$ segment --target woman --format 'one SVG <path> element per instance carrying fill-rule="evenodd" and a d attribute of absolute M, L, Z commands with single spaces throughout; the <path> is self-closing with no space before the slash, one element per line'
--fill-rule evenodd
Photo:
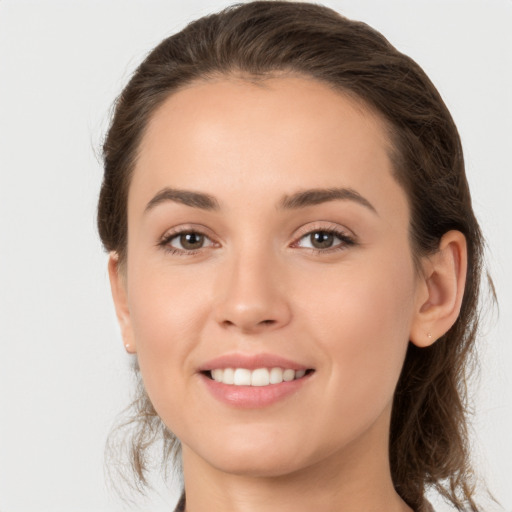
<path fill-rule="evenodd" d="M 458 508 L 476 509 L 468 459 L 463 384 L 477 328 L 477 309 L 483 239 L 472 210 L 458 132 L 439 94 L 418 65 L 392 47 L 382 36 L 364 24 L 347 20 L 328 8 L 300 2 L 251 2 L 199 20 L 161 43 L 143 62 L 119 98 L 104 147 L 105 172 L 98 209 L 99 235 L 110 254 L 109 271 L 115 305 L 127 352 L 136 354 L 144 388 L 138 401 L 133 455 L 139 482 L 145 483 L 145 448 L 162 433 L 165 457 L 179 450 L 183 466 L 187 510 L 355 510 L 418 511 L 431 509 L 423 494 L 432 485 Z M 184 496 L 177 510 L 186 510 Z"/>

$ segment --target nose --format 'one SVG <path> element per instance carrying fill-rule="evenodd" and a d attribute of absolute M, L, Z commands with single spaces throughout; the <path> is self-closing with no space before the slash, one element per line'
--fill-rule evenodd
<path fill-rule="evenodd" d="M 238 257 L 235 262 L 226 265 L 225 271 L 219 274 L 218 298 L 215 310 L 216 321 L 224 328 L 238 330 L 246 334 L 259 333 L 280 328 L 288 324 L 291 318 L 291 310 L 286 291 L 287 291 L 286 281 L 283 274 L 283 268 L 270 258 L 260 257 L 254 254 L 250 257 Z"/>

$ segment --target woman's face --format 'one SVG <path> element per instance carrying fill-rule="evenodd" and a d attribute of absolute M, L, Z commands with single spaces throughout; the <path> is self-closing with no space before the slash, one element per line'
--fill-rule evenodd
<path fill-rule="evenodd" d="M 414 268 L 408 236 L 409 213 L 406 195 L 392 175 L 388 143 L 382 121 L 362 105 L 315 80 L 282 76 L 255 83 L 236 78 L 197 83 L 172 95 L 152 117 L 142 142 L 128 197 L 128 240 L 126 274 L 118 283 L 124 291 L 116 298 L 124 335 L 136 350 L 145 387 L 158 414 L 183 443 L 184 462 L 195 460 L 221 471 L 240 474 L 278 476 L 329 461 L 338 464 L 379 454 L 387 458 L 387 442 L 392 399 L 423 290 Z"/>

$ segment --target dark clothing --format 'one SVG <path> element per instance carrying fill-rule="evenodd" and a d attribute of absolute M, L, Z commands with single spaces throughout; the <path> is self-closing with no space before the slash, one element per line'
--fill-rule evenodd
<path fill-rule="evenodd" d="M 431 504 L 426 500 L 424 500 L 424 502 L 421 512 L 435 512 L 435 511 Z"/>
<path fill-rule="evenodd" d="M 185 505 L 186 501 L 185 498 L 185 494 L 184 492 L 181 496 L 179 501 L 174 511 L 175 512 L 185 512 Z M 429 502 L 425 500 L 423 507 L 417 512 L 435 512 L 432 506 Z"/>
<path fill-rule="evenodd" d="M 177 505 L 174 511 L 175 512 L 185 512 L 185 493 L 183 492 Z"/>

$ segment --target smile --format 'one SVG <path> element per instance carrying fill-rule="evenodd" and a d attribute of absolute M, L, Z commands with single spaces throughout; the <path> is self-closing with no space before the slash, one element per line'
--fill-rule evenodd
<path fill-rule="evenodd" d="M 229 385 L 240 386 L 249 386 L 262 387 L 300 379 L 306 375 L 307 370 L 284 369 L 279 367 L 271 368 L 259 368 L 252 370 L 244 368 L 218 368 L 210 371 L 210 378 L 217 382 Z"/>
<path fill-rule="evenodd" d="M 273 405 L 299 392 L 305 387 L 309 388 L 308 384 L 316 372 L 316 368 L 312 368 L 306 361 L 292 360 L 275 354 L 263 353 L 254 354 L 230 352 L 205 362 L 197 368 L 201 383 L 213 398 L 231 407 L 246 409 L 262 408 Z"/>

